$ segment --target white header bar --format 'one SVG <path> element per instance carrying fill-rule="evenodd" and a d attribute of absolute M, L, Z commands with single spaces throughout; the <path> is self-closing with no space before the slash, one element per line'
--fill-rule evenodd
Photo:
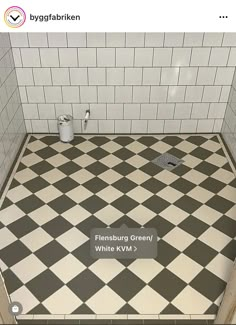
<path fill-rule="evenodd" d="M 17 1 L 7 0 L 0 0 L 0 31 L 3 32 L 215 32 L 236 32 L 236 11 L 235 0 L 161 0 L 83 0 L 85 1 L 71 0 L 62 1 L 56 0 L 46 0 L 37 1 L 21 0 Z M 26 16 L 25 23 L 22 11 L 20 9 L 22 9 Z M 21 7 L 18 12 L 17 7 Z M 11 9 L 7 9 L 11 7 L 16 7 Z"/>

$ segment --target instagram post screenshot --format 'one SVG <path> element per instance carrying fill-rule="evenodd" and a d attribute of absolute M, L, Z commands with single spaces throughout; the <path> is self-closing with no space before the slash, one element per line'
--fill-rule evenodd
<path fill-rule="evenodd" d="M 0 5 L 0 324 L 39 325 L 189 325 L 236 324 L 236 11 L 235 1 L 139 0 L 34 1 L 20 0 L 1 0 Z"/>

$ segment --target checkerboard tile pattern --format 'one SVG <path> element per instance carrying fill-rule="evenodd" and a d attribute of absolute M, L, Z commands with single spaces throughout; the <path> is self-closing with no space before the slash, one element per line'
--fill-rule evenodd
<path fill-rule="evenodd" d="M 24 314 L 81 314 L 91 315 L 109 314 L 113 315 L 134 314 L 197 314 L 214 315 L 217 311 L 235 256 L 236 221 L 235 217 L 236 189 L 236 179 L 217 135 L 142 136 L 77 136 L 71 144 L 60 143 L 57 136 L 39 135 L 30 136 L 27 146 L 7 193 L 0 212 L 0 251 L 1 266 L 8 291 L 12 300 L 22 301 Z M 149 260 L 94 260 L 89 253 L 89 240 L 90 230 L 95 227 L 118 227 L 124 223 L 129 227 L 153 227 L 157 229 L 159 238 L 158 258 Z M 170 172 L 150 162 L 165 151 L 184 160 L 183 164 Z"/>

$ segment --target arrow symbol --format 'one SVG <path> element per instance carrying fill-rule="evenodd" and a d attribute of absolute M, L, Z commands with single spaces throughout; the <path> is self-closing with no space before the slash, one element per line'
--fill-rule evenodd
<path fill-rule="evenodd" d="M 15 19 L 12 15 L 9 16 L 13 19 L 12 20 L 16 21 L 20 16 L 19 14 Z"/>
<path fill-rule="evenodd" d="M 137 251 L 137 247 L 136 246 L 132 246 L 134 247 L 134 252 Z"/>

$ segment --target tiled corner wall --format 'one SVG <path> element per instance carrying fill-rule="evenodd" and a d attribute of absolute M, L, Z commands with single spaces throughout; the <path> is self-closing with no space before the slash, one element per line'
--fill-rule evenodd
<path fill-rule="evenodd" d="M 11 33 L 11 40 L 26 125 L 28 132 L 57 132 L 56 116 L 66 113 L 74 115 L 75 132 L 104 133 L 137 133 L 220 132 L 221 130 L 236 63 L 236 33 L 47 33 Z M 92 111 L 86 131 L 84 127 L 83 118 L 88 107 Z"/>
<path fill-rule="evenodd" d="M 229 99 L 224 120 L 223 122 L 222 133 L 225 140 L 236 162 L 236 73 L 234 73 L 234 76 L 230 92 Z"/>
<path fill-rule="evenodd" d="M 5 33 L 0 33 L 0 190 L 11 167 L 18 150 L 26 133 L 22 107 L 20 101 L 20 97 L 17 84 L 17 80 L 12 53 L 9 34 Z"/>

